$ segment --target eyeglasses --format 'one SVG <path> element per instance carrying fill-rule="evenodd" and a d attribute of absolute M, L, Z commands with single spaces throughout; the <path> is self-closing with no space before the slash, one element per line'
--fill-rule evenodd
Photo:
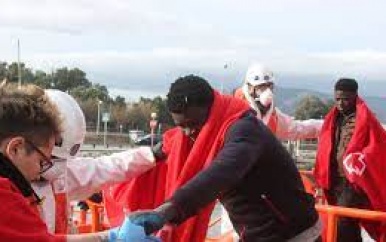
<path fill-rule="evenodd" d="M 40 174 L 44 173 L 46 171 L 52 167 L 53 165 L 53 163 L 50 158 L 46 155 L 31 141 L 27 139 L 25 139 L 28 144 L 37 152 L 41 155 L 42 159 L 40 161 Z"/>

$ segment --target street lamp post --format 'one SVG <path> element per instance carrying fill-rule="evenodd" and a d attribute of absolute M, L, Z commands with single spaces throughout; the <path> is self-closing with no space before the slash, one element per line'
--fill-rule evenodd
<path fill-rule="evenodd" d="M 107 121 L 104 121 L 104 130 L 103 141 L 104 147 L 107 147 Z"/>
<path fill-rule="evenodd" d="M 100 125 L 100 107 L 103 102 L 104 101 L 98 100 L 97 105 L 97 121 L 96 134 L 99 135 Z"/>
<path fill-rule="evenodd" d="M 20 62 L 20 43 L 19 38 L 17 43 L 18 45 L 18 64 L 17 62 L 18 68 L 18 85 L 19 89 L 21 87 L 22 79 L 21 65 Z"/>
<path fill-rule="evenodd" d="M 103 143 L 104 147 L 107 147 L 107 124 L 110 120 L 110 114 L 109 112 L 105 112 L 105 114 L 104 112 L 102 116 L 102 120 L 104 123 L 104 128 Z"/>
<path fill-rule="evenodd" d="M 154 141 L 155 129 L 157 125 L 157 119 L 156 121 L 157 115 L 158 114 L 154 112 L 152 113 L 151 114 L 150 126 L 151 132 L 151 147 L 155 146 L 154 145 Z"/>
<path fill-rule="evenodd" d="M 224 65 L 224 76 L 222 80 L 221 81 L 221 93 L 224 94 L 224 82 L 226 75 L 226 69 L 228 68 L 228 64 L 226 62 Z"/>

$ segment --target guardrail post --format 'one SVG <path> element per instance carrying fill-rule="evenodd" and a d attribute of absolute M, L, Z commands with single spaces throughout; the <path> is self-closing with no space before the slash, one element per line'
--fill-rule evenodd
<path fill-rule="evenodd" d="M 327 241 L 332 242 L 336 242 L 337 234 L 337 221 L 338 219 L 336 215 L 331 209 L 327 209 Z"/>

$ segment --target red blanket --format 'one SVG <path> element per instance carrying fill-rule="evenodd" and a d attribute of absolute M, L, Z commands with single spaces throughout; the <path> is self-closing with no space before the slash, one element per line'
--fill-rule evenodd
<path fill-rule="evenodd" d="M 175 128 L 165 133 L 164 138 L 164 150 L 168 155 L 166 163 L 159 163 L 157 167 L 131 182 L 123 183 L 116 186 L 110 191 L 111 197 L 123 207 L 130 211 L 134 211 L 140 209 L 151 209 L 156 207 L 172 196 L 175 191 L 202 170 L 209 166 L 223 145 L 225 135 L 227 130 L 245 111 L 249 109 L 249 105 L 244 101 L 228 96 L 223 96 L 215 91 L 215 99 L 207 121 L 201 130 L 194 144 L 183 134 L 179 128 Z M 199 214 L 189 219 L 178 227 L 173 228 L 171 241 L 176 242 L 200 242 L 204 241 L 211 213 L 214 206 L 214 202 L 201 210 Z"/>
<path fill-rule="evenodd" d="M 356 120 L 354 132 L 352 137 L 343 156 L 344 170 L 346 177 L 354 186 L 361 189 L 366 194 L 370 201 L 371 205 L 369 209 L 386 212 L 386 189 L 384 185 L 386 180 L 386 132 L 374 115 L 359 97 L 356 104 Z M 335 119 L 338 113 L 337 109 L 333 108 L 326 116 L 320 135 L 317 155 L 314 175 L 317 182 L 323 189 L 329 189 L 330 185 L 330 157 L 332 149 L 332 139 L 335 128 Z M 378 226 L 375 231 L 369 231 L 372 235 L 378 237 L 381 230 L 385 231 L 386 226 Z"/>

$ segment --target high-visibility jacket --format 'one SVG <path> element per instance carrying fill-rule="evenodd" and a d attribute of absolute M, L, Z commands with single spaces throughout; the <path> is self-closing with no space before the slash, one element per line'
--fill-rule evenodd
<path fill-rule="evenodd" d="M 141 174 L 155 166 L 155 159 L 151 150 L 149 147 L 140 147 L 138 148 L 113 154 L 109 156 L 104 156 L 97 158 L 79 157 L 63 162 L 59 162 L 53 165 L 62 173 L 52 182 L 34 182 L 33 187 L 35 191 L 44 201 L 42 205 L 41 217 L 46 222 L 48 229 L 51 233 L 69 233 L 71 229 L 68 227 L 69 221 L 68 215 L 69 207 L 69 201 L 80 200 L 86 199 L 94 193 L 101 190 L 102 186 L 106 186 L 128 180 Z"/>

